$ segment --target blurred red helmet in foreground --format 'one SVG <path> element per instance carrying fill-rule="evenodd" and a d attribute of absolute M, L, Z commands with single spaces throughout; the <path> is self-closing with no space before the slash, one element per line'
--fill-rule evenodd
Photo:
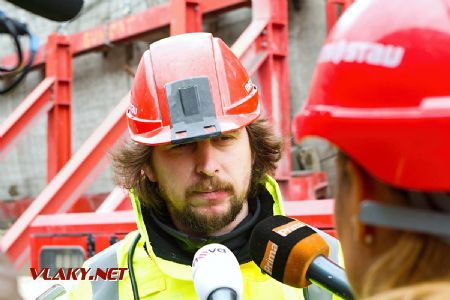
<path fill-rule="evenodd" d="M 309 135 L 320 136 L 333 143 L 358 163 L 373 176 L 395 187 L 426 191 L 450 191 L 450 1 L 430 1 L 424 0 L 410 1 L 389 0 L 385 1 L 356 1 L 336 24 L 320 54 L 314 76 L 310 93 L 305 108 L 295 119 L 293 129 L 297 140 Z"/>

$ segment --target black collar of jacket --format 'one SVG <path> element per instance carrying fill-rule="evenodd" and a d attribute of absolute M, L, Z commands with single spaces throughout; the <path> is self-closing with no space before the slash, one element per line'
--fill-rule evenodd
<path fill-rule="evenodd" d="M 200 238 L 190 236 L 175 229 L 169 218 L 166 220 L 159 219 L 149 208 L 142 207 L 142 212 L 146 228 L 153 251 L 160 258 L 179 263 L 189 265 L 191 264 L 196 251 L 203 246 L 210 243 L 219 243 L 228 247 L 233 253 L 241 264 L 251 261 L 249 246 L 250 235 L 255 225 L 263 219 L 273 215 L 273 208 L 274 200 L 267 190 L 261 186 L 255 199 L 249 199 L 249 215 L 231 232 L 221 236 Z"/>

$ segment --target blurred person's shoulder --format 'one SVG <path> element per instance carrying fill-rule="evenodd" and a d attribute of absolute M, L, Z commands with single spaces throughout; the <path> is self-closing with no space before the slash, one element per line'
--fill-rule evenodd
<path fill-rule="evenodd" d="M 0 300 L 6 299 L 9 300 L 21 299 L 18 293 L 17 278 L 16 273 L 12 265 L 4 253 L 0 253 L 0 292 L 1 290 L 0 296 Z"/>

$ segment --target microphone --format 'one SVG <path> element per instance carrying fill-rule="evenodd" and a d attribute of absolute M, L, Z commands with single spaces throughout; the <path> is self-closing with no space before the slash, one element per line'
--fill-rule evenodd
<path fill-rule="evenodd" d="M 44 293 L 37 297 L 36 300 L 54 300 L 59 297 L 65 294 L 66 292 L 65 288 L 61 285 L 59 284 L 55 284 L 44 292 Z"/>
<path fill-rule="evenodd" d="M 256 225 L 250 237 L 250 252 L 253 260 L 263 271 L 278 281 L 296 288 L 303 288 L 309 285 L 311 282 L 345 299 L 353 299 L 352 292 L 343 269 L 328 259 L 329 247 L 325 241 L 314 229 L 299 221 L 285 216 L 277 215 L 265 219 Z"/>
<path fill-rule="evenodd" d="M 27 0 L 7 0 L 7 1 L 24 9 L 28 11 L 43 17 L 54 21 L 58 21 L 62 22 L 71 20 L 81 11 L 84 1 L 82 0 L 41 0 L 37 1 Z"/>
<path fill-rule="evenodd" d="M 242 296 L 243 286 L 243 280 L 239 264 L 235 256 L 226 246 L 219 244 L 209 244 L 199 249 L 195 254 L 192 264 L 193 280 L 195 289 L 200 300 L 240 300 Z"/>

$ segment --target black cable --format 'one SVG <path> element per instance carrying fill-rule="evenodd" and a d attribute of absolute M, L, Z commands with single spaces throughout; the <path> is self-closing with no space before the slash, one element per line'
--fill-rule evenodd
<path fill-rule="evenodd" d="M 138 289 L 134 272 L 133 263 L 132 261 L 135 249 L 139 240 L 141 236 L 139 232 L 134 239 L 130 247 L 127 260 L 128 268 L 133 294 L 134 300 L 139 300 L 139 296 Z"/>
<path fill-rule="evenodd" d="M 6 67 L 0 66 L 0 72 L 13 72 L 17 70 L 21 67 L 23 60 L 23 55 L 21 45 L 19 39 L 18 40 L 19 33 L 16 25 L 20 24 L 19 23 L 9 18 L 1 11 L 0 12 L 0 33 L 6 33 L 10 35 L 13 39 L 16 48 L 16 52 L 18 57 L 18 60 L 16 66 L 8 68 Z"/>
<path fill-rule="evenodd" d="M 8 68 L 0 67 L 0 71 L 7 73 L 13 73 L 8 75 L 16 75 L 8 86 L 0 89 L 0 94 L 4 94 L 10 91 L 18 85 L 25 77 L 31 69 L 38 50 L 38 43 L 37 38 L 30 33 L 26 24 L 14 20 L 7 17 L 4 13 L 0 11 L 0 33 L 9 33 L 14 39 L 16 44 L 17 54 L 19 62 L 18 66 L 12 68 Z M 22 66 L 23 61 L 23 57 L 22 50 L 20 45 L 19 36 L 26 35 L 29 39 L 30 49 L 30 53 L 29 58 L 25 66 Z"/>
<path fill-rule="evenodd" d="M 37 52 L 37 47 L 31 46 L 32 50 L 31 50 L 29 59 L 27 63 L 20 72 L 7 87 L 0 89 L 0 94 L 4 94 L 10 91 L 18 85 L 25 77 L 29 72 L 31 69 Z M 30 40 L 30 44 L 37 44 L 37 43 L 34 39 L 36 38 L 30 34 L 26 34 L 28 35 Z"/>

